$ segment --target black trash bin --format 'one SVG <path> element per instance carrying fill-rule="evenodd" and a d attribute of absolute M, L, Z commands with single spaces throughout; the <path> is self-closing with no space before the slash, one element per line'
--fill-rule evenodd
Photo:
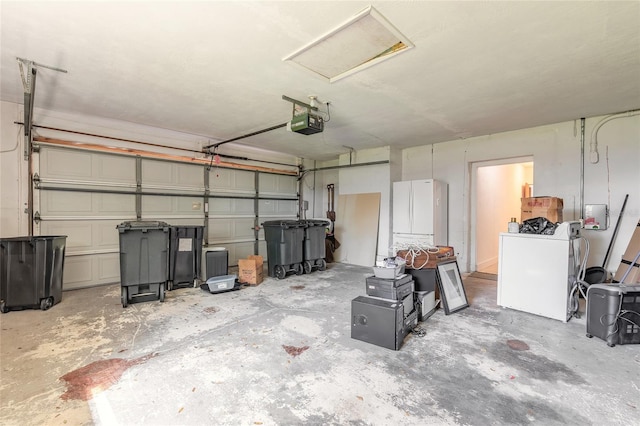
<path fill-rule="evenodd" d="M 13 309 L 19 309 L 32 308 L 46 310 L 61 301 L 62 295 L 64 260 L 67 236 L 28 236 L 0 239 L 0 312 L 5 313 Z"/>
<path fill-rule="evenodd" d="M 265 233 L 265 237 L 267 245 L 268 269 L 268 276 L 280 279 L 285 278 L 287 272 L 294 271 L 298 276 L 304 272 L 302 263 L 303 257 L 304 224 L 298 221 L 292 220 L 275 220 L 262 223 Z"/>
<path fill-rule="evenodd" d="M 308 274 L 316 269 L 322 271 L 326 270 L 326 262 L 325 258 L 326 248 L 325 240 L 326 236 L 326 229 L 330 223 L 329 221 L 317 219 L 301 220 L 300 222 L 304 225 L 303 266 L 304 272 Z"/>
<path fill-rule="evenodd" d="M 168 279 L 170 225 L 160 221 L 127 221 L 117 226 L 119 233 L 120 259 L 121 293 L 121 299 L 123 307 L 127 307 L 129 303 L 141 302 L 153 300 L 159 300 L 163 303 Z"/>
<path fill-rule="evenodd" d="M 198 277 L 200 269 L 202 254 L 203 226 L 171 226 L 170 231 L 169 279 L 168 284 L 168 290 L 183 287 L 196 287 L 198 283 Z"/>

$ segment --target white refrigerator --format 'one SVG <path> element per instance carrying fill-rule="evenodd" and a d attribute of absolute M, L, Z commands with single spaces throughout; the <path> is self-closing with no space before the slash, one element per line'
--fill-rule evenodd
<path fill-rule="evenodd" d="M 426 179 L 422 180 L 393 182 L 393 242 L 395 248 L 410 244 L 424 246 L 447 245 L 447 184 L 433 179 Z"/>
<path fill-rule="evenodd" d="M 571 318 L 570 291 L 576 279 L 580 260 L 580 244 L 578 232 L 572 224 L 567 231 L 569 221 L 558 226 L 554 235 L 523 234 L 517 233 L 501 233 L 499 237 L 499 266 L 497 292 L 497 305 L 504 307 L 530 313 L 566 322 Z"/>

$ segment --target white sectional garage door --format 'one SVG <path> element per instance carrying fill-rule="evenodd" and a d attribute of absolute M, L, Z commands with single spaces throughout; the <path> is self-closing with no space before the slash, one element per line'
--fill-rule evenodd
<path fill-rule="evenodd" d="M 34 195 L 34 206 L 42 220 L 39 225 L 41 235 L 67 235 L 66 252 L 64 270 L 64 289 L 70 289 L 115 282 L 119 282 L 119 238 L 116 226 L 123 221 L 136 219 L 136 195 L 115 194 L 107 192 L 136 191 L 136 160 L 132 157 L 109 155 L 77 150 L 42 147 L 40 154 L 40 162 L 39 173 L 42 187 L 63 188 L 67 191 L 57 190 L 35 190 Z M 96 192 L 85 192 L 90 189 Z"/>
<path fill-rule="evenodd" d="M 119 236 L 116 226 L 124 221 L 140 219 L 165 221 L 171 225 L 201 225 L 207 227 L 204 239 L 207 245 L 225 247 L 229 252 L 229 265 L 236 265 L 238 259 L 258 252 L 267 258 L 263 231 L 255 231 L 255 226 L 266 220 L 281 219 L 295 219 L 297 214 L 297 180 L 295 176 L 244 170 L 199 165 L 52 146 L 41 145 L 37 170 L 39 176 L 34 194 L 34 208 L 36 212 L 35 234 L 44 235 L 68 235 L 64 274 L 64 289 L 71 289 L 119 282 Z"/>

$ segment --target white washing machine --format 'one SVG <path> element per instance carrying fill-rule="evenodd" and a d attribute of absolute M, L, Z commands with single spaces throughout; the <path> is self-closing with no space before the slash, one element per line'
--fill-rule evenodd
<path fill-rule="evenodd" d="M 556 229 L 554 235 L 547 235 L 512 233 L 501 233 L 499 237 L 499 264 L 497 292 L 497 305 L 504 307 L 530 313 L 566 322 L 571 318 L 570 291 L 576 279 L 581 259 L 579 234 L 580 222 L 562 222 Z"/>

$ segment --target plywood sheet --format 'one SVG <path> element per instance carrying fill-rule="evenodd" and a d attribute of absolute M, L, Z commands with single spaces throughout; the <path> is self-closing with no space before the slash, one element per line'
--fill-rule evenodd
<path fill-rule="evenodd" d="M 341 245 L 334 255 L 336 262 L 346 263 L 363 266 L 374 266 L 376 258 L 381 193 L 364 193 L 358 194 L 338 195 L 337 214 L 335 226 L 335 236 Z"/>

